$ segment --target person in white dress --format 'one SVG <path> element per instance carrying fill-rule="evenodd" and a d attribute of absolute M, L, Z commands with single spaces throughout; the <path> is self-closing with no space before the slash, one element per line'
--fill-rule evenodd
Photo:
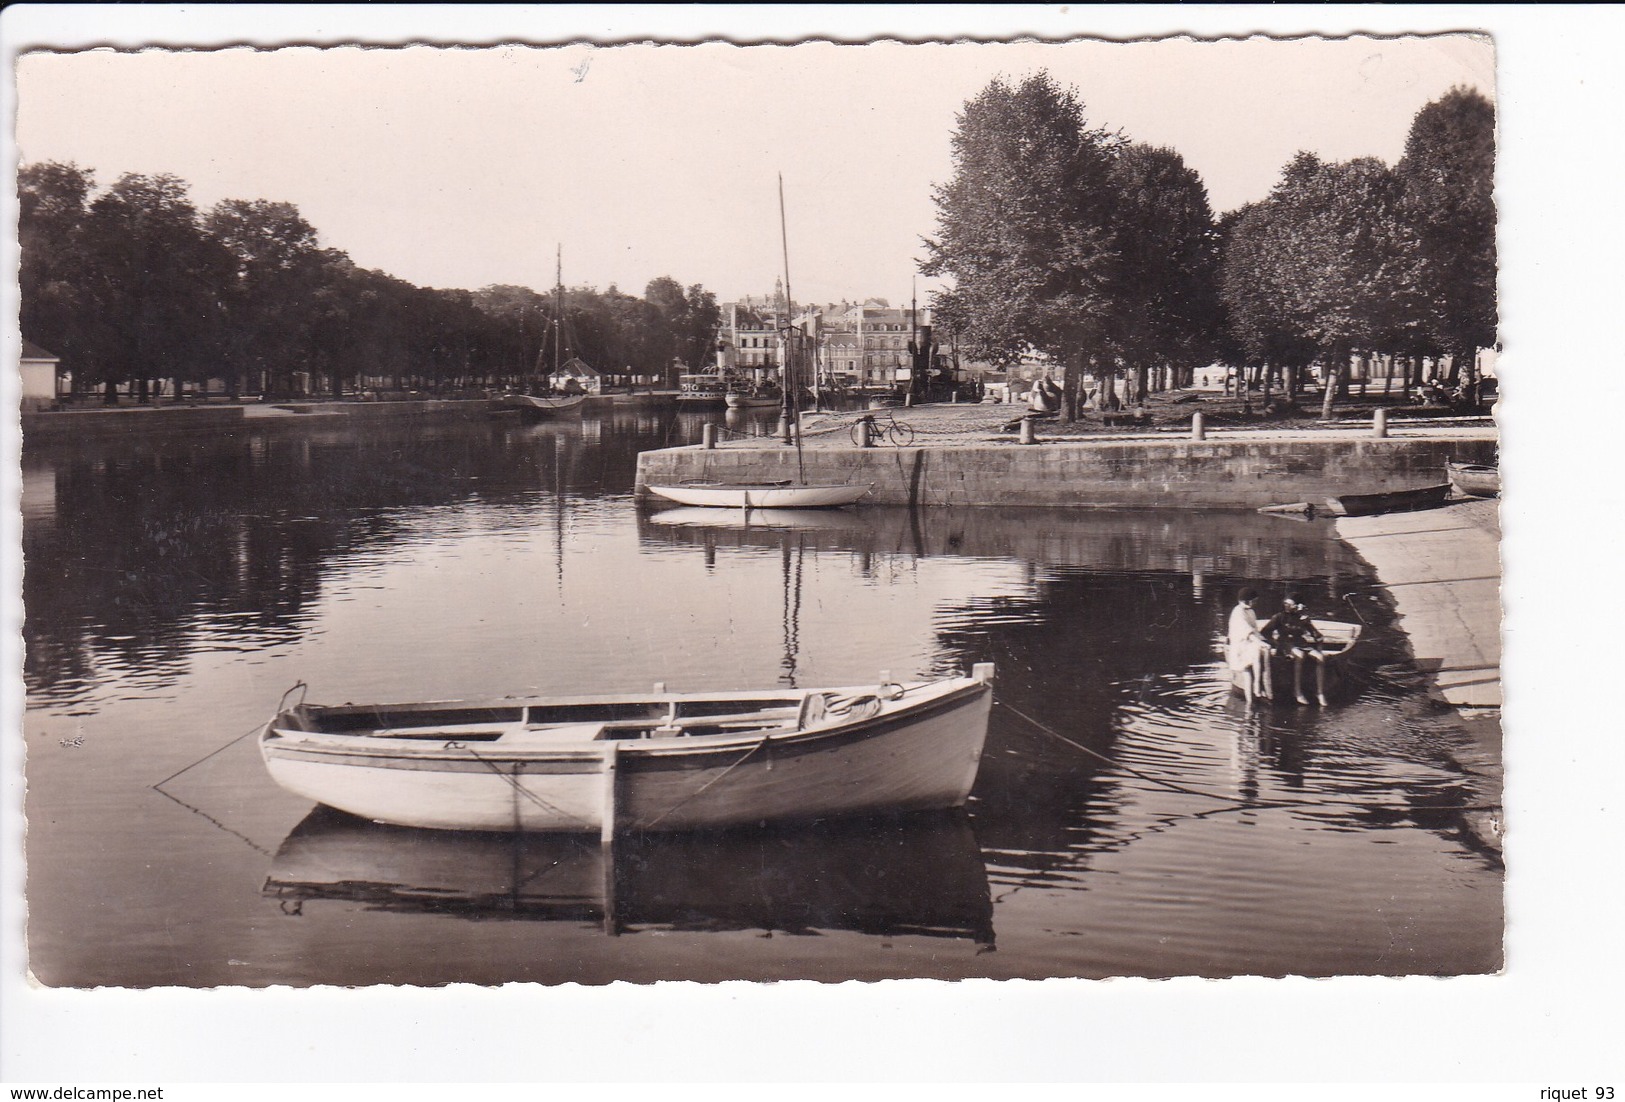
<path fill-rule="evenodd" d="M 1269 662 L 1270 649 L 1261 632 L 1259 623 L 1253 607 L 1257 597 L 1257 590 L 1247 586 L 1239 592 L 1237 604 L 1230 613 L 1227 636 L 1226 659 L 1234 679 L 1239 680 L 1246 700 L 1250 703 L 1256 694 L 1266 699 L 1271 697 Z"/>

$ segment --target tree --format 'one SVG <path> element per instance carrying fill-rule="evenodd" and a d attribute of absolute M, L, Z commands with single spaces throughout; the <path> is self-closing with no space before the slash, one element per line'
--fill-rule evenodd
<path fill-rule="evenodd" d="M 316 231 L 292 204 L 259 200 L 226 200 L 214 206 L 203 223 L 208 233 L 228 251 L 234 263 L 227 284 L 221 288 L 225 317 L 222 365 L 231 398 L 238 398 L 244 377 L 253 377 L 259 387 L 273 392 L 290 390 L 293 371 L 315 352 L 311 327 L 313 300 L 321 288 L 323 260 Z"/>
<path fill-rule="evenodd" d="M 669 386 L 675 386 L 675 380 L 668 377 L 671 363 L 679 360 L 691 367 L 698 367 L 710 360 L 722 314 L 713 293 L 696 284 L 686 289 L 670 276 L 660 276 L 646 286 L 644 299 L 658 310 L 663 334 L 655 358 Z"/>
<path fill-rule="evenodd" d="M 712 359 L 721 325 L 721 311 L 714 293 L 695 283 L 686 289 L 686 306 L 684 325 L 680 328 L 677 357 L 691 368 L 698 369 Z"/>
<path fill-rule="evenodd" d="M 81 350 L 92 342 L 86 284 L 87 274 L 83 238 L 89 196 L 95 186 L 92 172 L 76 165 L 49 162 L 21 167 L 18 174 L 20 329 L 24 337 L 53 351 L 72 365 Z"/>
<path fill-rule="evenodd" d="M 1112 298 L 1111 340 L 1135 375 L 1133 400 L 1144 402 L 1148 388 L 1148 372 L 1174 366 L 1181 375 L 1196 360 L 1210 358 L 1218 325 L 1217 258 L 1212 214 L 1201 178 L 1173 150 L 1133 144 L 1118 149 L 1110 173 L 1116 208 L 1116 274 Z"/>
<path fill-rule="evenodd" d="M 474 304 L 487 316 L 491 329 L 489 334 L 494 366 L 501 377 L 518 382 L 522 388 L 529 389 L 544 345 L 550 331 L 552 303 L 550 299 L 529 288 L 513 285 L 492 285 L 475 293 Z"/>
<path fill-rule="evenodd" d="M 1419 308 L 1410 257 L 1414 243 L 1398 214 L 1396 177 L 1380 161 L 1370 157 L 1339 164 L 1321 162 L 1314 154 L 1299 152 L 1265 203 L 1241 216 L 1233 230 L 1227 263 L 1227 293 L 1242 324 L 1256 327 L 1244 334 L 1244 343 L 1264 355 L 1288 355 L 1303 343 L 1313 344 L 1326 372 L 1322 417 L 1328 420 L 1352 352 L 1383 347 L 1403 326 L 1403 317 Z"/>
<path fill-rule="evenodd" d="M 1225 216 L 1220 223 L 1222 258 L 1218 284 L 1225 311 L 1225 330 L 1230 352 L 1225 361 L 1238 368 L 1238 391 L 1245 408 L 1250 399 L 1249 371 L 1255 369 L 1266 383 L 1273 370 L 1280 369 L 1289 399 L 1296 399 L 1299 372 L 1313 361 L 1319 346 L 1286 314 L 1290 278 L 1290 236 L 1279 225 L 1286 215 L 1283 207 L 1266 202 L 1247 205 Z"/>
<path fill-rule="evenodd" d="M 185 182 L 172 175 L 125 175 L 90 205 L 85 234 L 88 284 L 100 325 L 90 358 L 111 399 L 116 382 L 135 380 L 138 400 L 147 401 L 149 380 L 172 379 L 178 401 L 184 380 L 201 378 L 218 350 L 223 312 L 221 289 L 227 284 L 233 261 L 223 245 L 202 231 Z"/>
<path fill-rule="evenodd" d="M 1477 349 L 1494 345 L 1497 330 L 1495 215 L 1493 184 L 1495 148 L 1495 109 L 1480 93 L 1457 87 L 1438 100 L 1425 106 L 1414 119 L 1396 172 L 1401 192 L 1400 210 L 1418 244 L 1421 288 L 1428 298 L 1425 327 L 1437 345 L 1469 370 L 1468 387 L 1477 387 L 1473 366 Z"/>
<path fill-rule="evenodd" d="M 1080 97 L 1041 71 L 1014 85 L 998 77 L 960 111 L 952 139 L 953 179 L 933 189 L 937 210 L 937 238 L 925 240 L 924 274 L 954 278 L 953 288 L 934 297 L 934 306 L 953 321 L 958 338 L 979 354 L 1001 362 L 1015 359 L 1029 345 L 1059 358 L 1066 366 L 1066 415 L 1075 416 L 1077 384 L 1085 358 L 1105 352 L 1116 263 L 1112 222 L 1111 164 L 1120 139 L 1087 125 Z"/>

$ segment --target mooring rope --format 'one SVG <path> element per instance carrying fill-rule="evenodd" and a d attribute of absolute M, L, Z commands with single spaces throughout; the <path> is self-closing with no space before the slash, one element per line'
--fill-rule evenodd
<path fill-rule="evenodd" d="M 553 813 L 575 821 L 590 829 L 594 824 L 588 819 L 571 813 L 545 800 L 519 783 L 517 776 L 504 773 L 495 760 L 486 758 L 465 744 L 457 743 L 448 743 L 446 749 L 460 749 L 487 766 L 494 774 L 504 780 L 511 786 L 515 793 L 524 797 L 545 812 Z"/>
<path fill-rule="evenodd" d="M 651 829 L 671 814 L 698 797 L 767 745 L 772 733 L 768 732 L 742 755 L 716 776 L 696 790 L 670 806 L 664 811 L 646 824 L 645 829 Z"/>
<path fill-rule="evenodd" d="M 160 781 L 150 787 L 156 790 L 163 791 L 163 787 L 180 776 L 253 734 L 257 733 L 263 729 L 264 724 L 257 724 L 235 738 Z"/>
<path fill-rule="evenodd" d="M 229 827 L 204 811 L 168 792 L 164 786 L 246 738 L 261 731 L 264 725 L 257 724 L 231 740 L 162 780 L 148 787 L 171 801 L 202 818 L 219 829 L 239 839 L 263 856 L 274 857 L 271 851 L 255 842 L 240 832 Z"/>
<path fill-rule="evenodd" d="M 1152 784 L 1178 792 L 1221 802 L 1241 808 L 1279 808 L 1325 806 L 1339 806 L 1369 809 L 1374 805 L 1370 802 L 1329 798 L 1286 800 L 1258 800 L 1239 802 L 1237 796 L 1188 787 L 1140 771 L 1063 735 L 1004 701 L 997 701 L 1003 708 L 1024 720 L 1038 730 L 1067 745 L 1114 768 L 1135 776 Z M 1501 810 L 1501 805 L 1463 804 L 1408 804 L 1402 810 L 1427 810 L 1490 811 Z"/>

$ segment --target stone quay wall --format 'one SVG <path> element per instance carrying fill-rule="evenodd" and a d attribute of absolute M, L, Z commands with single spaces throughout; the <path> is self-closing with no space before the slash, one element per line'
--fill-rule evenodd
<path fill-rule="evenodd" d="M 1298 502 L 1322 503 L 1327 497 L 1422 487 L 1447 482 L 1447 461 L 1495 463 L 1497 446 L 1493 430 L 1474 436 L 1379 438 L 1324 433 L 1312 438 L 1102 441 L 902 448 L 808 447 L 803 458 L 806 482 L 873 483 L 868 503 L 920 506 L 1151 507 L 1252 508 Z M 646 500 L 648 485 L 706 479 L 734 482 L 759 482 L 799 478 L 796 449 L 782 446 L 738 448 L 679 447 L 640 454 L 636 490 Z"/>

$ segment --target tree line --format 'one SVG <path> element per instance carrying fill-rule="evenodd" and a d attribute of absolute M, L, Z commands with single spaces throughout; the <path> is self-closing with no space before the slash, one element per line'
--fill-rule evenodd
<path fill-rule="evenodd" d="M 554 295 L 515 285 L 493 285 L 476 291 L 420 287 L 382 272 L 358 267 L 343 250 L 321 247 L 316 229 L 288 202 L 226 199 L 203 213 L 193 205 L 186 182 L 172 175 L 126 174 L 98 193 L 92 169 L 46 161 L 19 169 L 21 331 L 25 338 L 61 356 L 79 394 L 99 388 L 111 403 L 122 386 L 144 403 L 165 389 L 176 398 L 214 378 L 235 399 L 246 393 L 284 398 L 308 390 L 339 396 L 368 385 L 439 393 L 537 385 L 563 361 L 578 356 L 610 378 L 626 373 L 668 379 L 677 363 L 700 364 L 710 359 L 721 315 L 713 292 L 663 276 L 650 282 L 641 298 L 615 289 L 570 288 L 559 311 Z"/>
<path fill-rule="evenodd" d="M 1026 349 L 1040 350 L 1064 366 L 1065 415 L 1075 416 L 1083 374 L 1094 374 L 1105 406 L 1144 401 L 1149 390 L 1191 384 L 1194 368 L 1216 362 L 1240 369 L 1245 386 L 1295 402 L 1312 364 L 1322 369 L 1324 417 L 1346 388 L 1350 362 L 1383 356 L 1396 365 L 1407 393 L 1428 361 L 1476 402 L 1476 352 L 1494 345 L 1497 325 L 1493 187 L 1495 110 L 1480 93 L 1459 87 L 1418 111 L 1397 166 L 1369 157 L 1338 164 L 1299 152 L 1266 198 L 1215 218 L 1200 177 L 1171 149 L 1151 147 L 1089 123 L 1079 94 L 1040 72 L 1017 82 L 997 78 L 961 109 L 952 136 L 953 176 L 934 190 L 938 233 L 925 241 L 924 273 L 953 279 L 934 299 L 937 323 L 979 358 L 1011 363 Z"/>

